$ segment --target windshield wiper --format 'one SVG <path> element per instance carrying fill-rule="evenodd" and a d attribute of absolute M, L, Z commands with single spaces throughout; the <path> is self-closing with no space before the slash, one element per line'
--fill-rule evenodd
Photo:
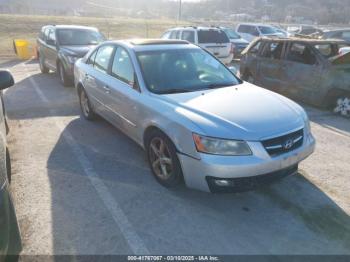
<path fill-rule="evenodd" d="M 183 93 L 194 92 L 195 90 L 182 89 L 178 88 L 173 88 L 175 89 L 170 89 L 158 92 L 156 93 L 159 94 L 170 94 Z"/>
<path fill-rule="evenodd" d="M 206 86 L 206 89 L 215 89 L 228 87 L 233 85 L 235 85 L 230 83 L 226 83 L 224 84 L 211 84 Z"/>

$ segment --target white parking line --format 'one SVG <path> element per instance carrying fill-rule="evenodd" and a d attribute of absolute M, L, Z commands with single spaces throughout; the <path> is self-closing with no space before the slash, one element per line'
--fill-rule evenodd
<path fill-rule="evenodd" d="M 94 169 L 85 155 L 82 149 L 79 145 L 74 139 L 70 132 L 65 128 L 65 124 L 56 117 L 54 111 L 50 109 L 50 114 L 54 120 L 57 127 L 61 132 L 63 137 L 72 150 L 83 169 L 85 173 L 96 190 L 100 198 L 103 202 L 121 231 L 130 248 L 134 254 L 143 255 L 147 255 L 150 253 L 140 237 L 138 235 L 129 221 L 127 217 L 102 180 Z M 34 89 L 40 98 L 43 102 L 49 104 L 49 100 L 41 90 L 37 82 L 33 79 L 28 71 L 27 67 L 23 63 L 23 66 L 32 85 L 33 85 Z"/>

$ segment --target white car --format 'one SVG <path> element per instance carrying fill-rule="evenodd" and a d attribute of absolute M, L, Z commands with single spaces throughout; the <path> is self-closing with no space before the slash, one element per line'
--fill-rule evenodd
<path fill-rule="evenodd" d="M 286 34 L 279 31 L 273 26 L 261 24 L 238 24 L 236 31 L 240 34 L 242 38 L 243 38 L 249 42 L 252 42 L 255 38 L 260 37 L 275 37 L 284 38 L 288 36 Z"/>
<path fill-rule="evenodd" d="M 234 50 L 229 38 L 224 31 L 218 28 L 214 27 L 181 27 L 177 28 L 174 28 L 167 31 L 163 34 L 161 38 L 165 39 L 184 40 L 201 47 L 209 52 L 219 59 L 223 63 L 226 65 L 230 64 L 232 62 L 234 55 Z"/>

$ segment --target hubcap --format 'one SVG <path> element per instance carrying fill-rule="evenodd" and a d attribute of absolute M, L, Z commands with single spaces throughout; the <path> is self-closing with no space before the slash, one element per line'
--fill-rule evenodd
<path fill-rule="evenodd" d="M 88 101 L 88 99 L 84 91 L 82 91 L 81 94 L 81 107 L 83 112 L 85 116 L 88 116 L 90 111 Z"/>
<path fill-rule="evenodd" d="M 334 110 L 334 112 L 343 115 L 341 116 L 345 116 L 349 117 L 350 115 L 350 98 L 346 98 L 348 97 L 344 98 L 339 98 L 337 101 L 336 106 Z"/>
<path fill-rule="evenodd" d="M 152 140 L 150 144 L 149 152 L 150 156 L 150 161 L 154 172 L 159 178 L 164 180 L 168 179 L 171 175 L 173 171 L 173 164 L 170 156 L 170 152 L 168 147 L 162 138 L 157 137 Z"/>

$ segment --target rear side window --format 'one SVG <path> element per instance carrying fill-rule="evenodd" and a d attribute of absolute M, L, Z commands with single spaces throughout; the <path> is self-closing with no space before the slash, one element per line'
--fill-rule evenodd
<path fill-rule="evenodd" d="M 134 85 L 134 71 L 133 67 L 132 62 L 126 50 L 120 47 L 119 46 L 115 54 L 113 63 L 112 68 L 112 76 L 132 86 Z"/>
<path fill-rule="evenodd" d="M 94 66 L 96 69 L 102 72 L 107 72 L 108 70 L 110 60 L 114 49 L 113 46 L 103 46 L 101 47 L 100 47 L 96 55 Z"/>
<path fill-rule="evenodd" d="M 199 30 L 198 33 L 198 43 L 202 44 L 207 43 L 228 43 L 230 42 L 228 37 L 227 36 L 223 31 L 219 30 Z"/>
<path fill-rule="evenodd" d="M 180 31 L 178 30 L 173 30 L 170 35 L 170 39 L 179 39 L 180 37 Z"/>
<path fill-rule="evenodd" d="M 195 32 L 193 31 L 183 31 L 181 39 L 184 40 L 185 40 L 191 43 L 195 43 Z"/>
<path fill-rule="evenodd" d="M 292 45 L 291 45 L 287 56 L 287 60 L 294 62 L 310 65 L 312 65 L 316 64 L 317 60 L 316 56 L 315 56 L 310 47 L 306 46 L 305 44 L 297 43 L 292 43 Z"/>
<path fill-rule="evenodd" d="M 262 57 L 279 60 L 280 59 L 281 59 L 283 48 L 284 44 L 281 42 L 267 42 L 264 47 L 262 54 Z"/>

